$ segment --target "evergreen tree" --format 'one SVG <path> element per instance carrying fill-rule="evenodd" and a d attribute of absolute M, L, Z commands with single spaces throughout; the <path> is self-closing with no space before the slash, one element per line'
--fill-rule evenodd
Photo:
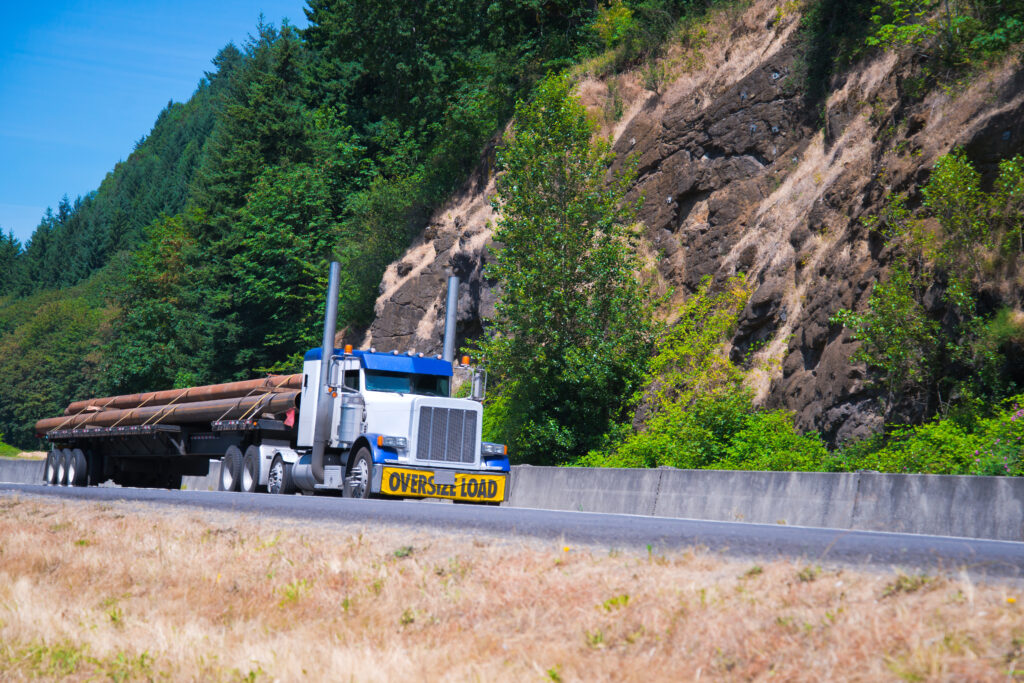
<path fill-rule="evenodd" d="M 20 241 L 16 239 L 12 230 L 5 234 L 0 229 L 0 296 L 6 295 L 16 291 L 20 287 L 21 277 L 21 263 L 19 259 L 22 253 Z"/>

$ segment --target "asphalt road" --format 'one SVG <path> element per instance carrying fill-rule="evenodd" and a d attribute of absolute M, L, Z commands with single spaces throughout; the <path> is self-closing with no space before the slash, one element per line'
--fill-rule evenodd
<path fill-rule="evenodd" d="M 17 484 L 0 484 L 0 495 L 26 494 L 68 499 L 100 501 L 135 501 L 154 504 L 204 508 L 269 519 L 283 517 L 332 523 L 407 525 L 464 533 L 478 532 L 495 536 L 524 536 L 575 544 L 663 551 L 699 546 L 728 555 L 752 558 L 791 558 L 819 564 L 836 564 L 871 569 L 896 567 L 905 571 L 954 572 L 965 568 L 973 579 L 996 578 L 1024 579 L 1024 543 L 917 535 L 664 518 L 641 516 L 430 503 L 417 501 L 358 500 L 324 497 L 116 488 L 67 488 Z"/>

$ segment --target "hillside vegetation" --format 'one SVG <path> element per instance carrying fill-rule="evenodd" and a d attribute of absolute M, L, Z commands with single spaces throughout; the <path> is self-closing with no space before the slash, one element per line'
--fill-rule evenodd
<path fill-rule="evenodd" d="M 15 446 L 35 447 L 32 422 L 86 396 L 231 380 L 297 367 L 301 352 L 317 343 L 327 260 L 342 262 L 341 320 L 347 337 L 358 342 L 381 309 L 382 275 L 426 229 L 471 174 L 493 179 L 495 222 L 482 281 L 501 295 L 479 338 L 471 343 L 492 371 L 486 436 L 508 442 L 517 461 L 546 464 L 912 471 L 1020 474 L 1017 422 L 1024 366 L 1014 359 L 1024 337 L 1017 284 L 1024 216 L 1024 164 L 1020 140 L 1010 137 L 997 158 L 958 148 L 917 163 L 923 103 L 937 96 L 954 99 L 995 68 L 1018 69 L 1024 10 L 1021 0 L 736 1 L 636 0 L 603 3 L 389 3 L 310 0 L 307 30 L 260 23 L 244 46 L 226 45 L 188 103 L 169 103 L 149 134 L 94 192 L 47 213 L 27 245 L 0 239 L 0 383 L 0 432 Z M 830 294 L 827 307 L 815 298 L 835 288 L 826 276 L 798 297 L 815 316 L 816 334 L 844 350 L 857 415 L 875 412 L 881 421 L 817 436 L 813 420 L 765 399 L 765 382 L 806 381 L 825 341 L 808 353 L 787 341 L 801 334 L 778 301 L 784 277 L 745 252 L 727 274 L 719 267 L 748 226 L 740 208 L 749 197 L 778 197 L 777 206 L 803 206 L 798 159 L 811 145 L 831 146 L 863 108 L 874 131 L 870 185 L 853 189 L 866 197 L 838 249 L 846 264 L 858 253 L 869 288 Z M 707 92 L 696 90 L 693 135 L 726 135 L 727 141 L 662 140 L 645 132 L 643 114 L 671 90 L 714 70 L 704 54 L 761 31 L 783 46 L 768 65 L 742 57 L 771 84 L 751 102 L 738 84 L 720 118 L 740 121 L 759 106 L 791 142 L 819 137 L 780 151 L 754 140 L 760 118 L 743 133 L 716 131 Z M 793 225 L 783 225 L 798 256 L 784 276 L 800 279 L 834 235 L 796 237 Z M 895 86 L 869 102 L 841 101 L 880 62 L 899 75 Z M 721 164 L 711 171 L 661 170 L 650 157 L 689 144 L 703 156 L 685 163 Z M 624 120 L 623 82 L 651 95 Z M 586 95 L 572 86 L 597 81 L 608 96 L 597 113 Z M 676 221 L 667 241 L 650 226 Z"/>

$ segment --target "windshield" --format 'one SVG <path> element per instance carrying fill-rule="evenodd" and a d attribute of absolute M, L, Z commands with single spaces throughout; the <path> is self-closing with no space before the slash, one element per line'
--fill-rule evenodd
<path fill-rule="evenodd" d="M 449 397 L 449 378 L 443 376 L 401 373 L 375 370 L 365 370 L 366 387 L 367 391 L 376 391 L 444 397 Z"/>

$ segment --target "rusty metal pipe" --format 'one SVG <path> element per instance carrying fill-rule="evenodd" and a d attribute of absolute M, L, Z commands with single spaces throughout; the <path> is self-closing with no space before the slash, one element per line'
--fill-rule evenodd
<path fill-rule="evenodd" d="M 64 411 L 64 415 L 74 415 L 84 411 L 94 412 L 102 410 L 135 408 L 141 406 L 189 403 L 239 397 L 264 393 L 268 391 L 287 391 L 301 388 L 303 375 L 301 374 L 272 376 L 258 379 L 219 384 L 100 398 L 93 398 L 71 403 Z"/>
<path fill-rule="evenodd" d="M 72 416 L 63 416 L 44 419 L 37 422 L 35 426 L 37 435 L 43 435 L 54 429 L 68 429 L 87 426 L 101 427 L 139 425 L 146 423 L 176 424 L 209 422 L 220 419 L 237 419 L 251 411 L 257 416 L 266 413 L 280 413 L 297 406 L 300 391 L 292 391 L 170 405 L 157 405 L 123 409 L 115 409 Z"/>

